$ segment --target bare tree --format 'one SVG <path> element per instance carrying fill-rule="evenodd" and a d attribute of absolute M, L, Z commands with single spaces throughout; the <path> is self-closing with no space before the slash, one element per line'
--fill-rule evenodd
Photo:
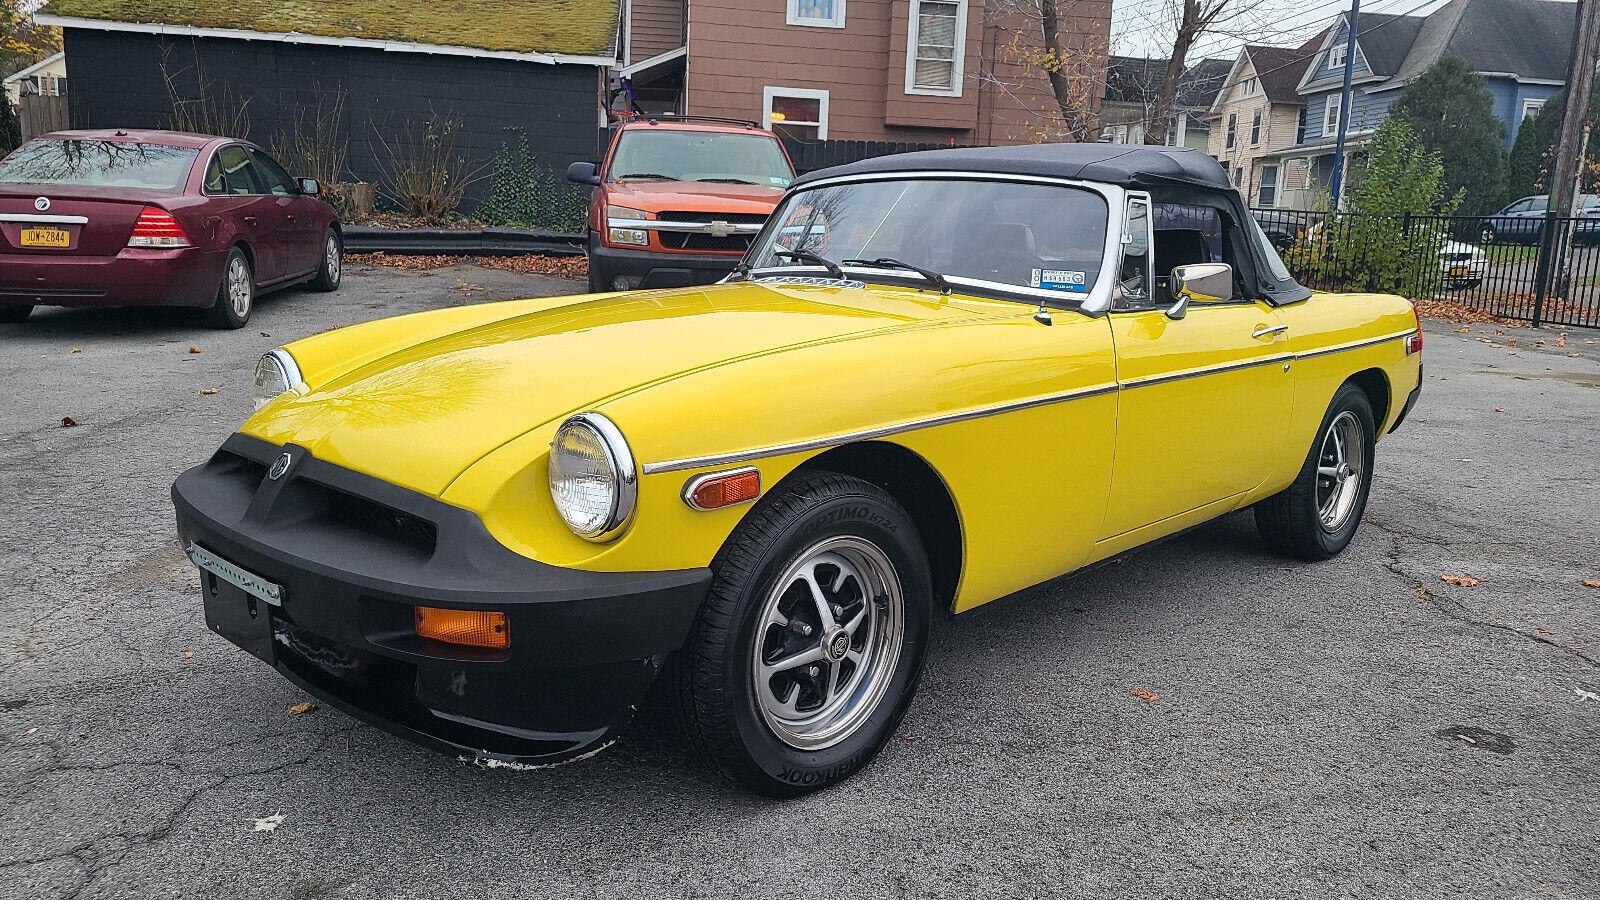
<path fill-rule="evenodd" d="M 1175 116 L 1190 53 L 1199 45 L 1209 41 L 1226 42 L 1232 39 L 1269 43 L 1286 37 L 1289 30 L 1273 24 L 1269 0 L 1163 0 L 1160 12 L 1148 22 L 1160 46 L 1170 46 L 1164 77 L 1150 101 L 1146 119 L 1145 143 L 1163 144 L 1166 131 L 1165 124 Z"/>
<path fill-rule="evenodd" d="M 1018 120 L 1010 124 L 1022 137 L 1038 141 L 1096 141 L 1100 100 L 1104 91 L 1109 41 L 1104 25 L 1109 19 L 1110 0 L 989 0 L 985 29 L 999 36 L 995 41 L 984 40 L 978 73 L 969 75 L 1006 99 L 1009 112 Z"/>

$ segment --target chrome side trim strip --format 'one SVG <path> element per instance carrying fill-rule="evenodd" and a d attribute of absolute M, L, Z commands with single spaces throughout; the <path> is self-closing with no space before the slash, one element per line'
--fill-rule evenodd
<path fill-rule="evenodd" d="M 816 439 L 735 452 L 644 464 L 643 471 L 647 475 L 698 468 L 737 464 L 759 459 L 830 447 L 861 440 L 869 440 L 944 425 L 1112 393 L 1118 389 L 1114 383 L 1095 387 L 1042 396 L 995 406 L 957 412 L 904 423 Z"/>
<path fill-rule="evenodd" d="M 1292 354 L 1282 354 L 1276 356 L 1231 363 L 1174 373 L 1169 373 L 1121 382 L 1122 389 L 1129 389 L 1167 383 L 1176 381 L 1262 366 L 1293 361 L 1296 357 Z"/>
<path fill-rule="evenodd" d="M 1296 359 L 1307 359 L 1381 344 L 1391 341 L 1405 339 L 1416 333 L 1417 329 L 1409 329 L 1403 332 L 1380 338 L 1362 340 L 1303 353 L 1297 355 Z"/>
<path fill-rule="evenodd" d="M 84 225 L 89 221 L 86 216 L 76 215 L 27 214 L 0 214 L 0 221 L 19 223 L 66 224 Z"/>

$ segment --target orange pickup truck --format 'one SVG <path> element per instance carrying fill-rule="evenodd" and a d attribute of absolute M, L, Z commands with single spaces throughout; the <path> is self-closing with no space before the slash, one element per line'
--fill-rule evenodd
<path fill-rule="evenodd" d="M 661 115 L 629 121 L 618 128 L 602 163 L 574 162 L 567 170 L 569 181 L 594 186 L 588 216 L 589 287 L 592 292 L 688 286 L 716 282 L 733 269 L 795 176 L 793 166 L 779 139 L 750 121 Z"/>

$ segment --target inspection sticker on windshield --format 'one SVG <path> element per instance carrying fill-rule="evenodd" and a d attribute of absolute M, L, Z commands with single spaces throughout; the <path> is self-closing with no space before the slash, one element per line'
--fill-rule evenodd
<path fill-rule="evenodd" d="M 1031 286 L 1048 290 L 1079 292 L 1087 292 L 1086 277 L 1084 271 L 1034 268 L 1031 275 Z"/>

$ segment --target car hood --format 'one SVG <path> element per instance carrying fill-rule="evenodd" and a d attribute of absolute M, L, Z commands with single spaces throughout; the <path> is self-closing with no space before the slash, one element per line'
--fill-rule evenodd
<path fill-rule="evenodd" d="M 705 288 L 570 298 L 570 302 L 522 301 L 383 320 L 314 337 L 287 347 L 301 362 L 309 389 L 278 398 L 251 417 L 242 431 L 275 443 L 303 445 L 318 457 L 437 497 L 468 466 L 505 443 L 540 426 L 663 381 L 760 356 L 875 331 L 900 329 L 995 314 L 993 310 L 903 288 L 841 288 L 733 283 Z M 444 332 L 430 325 L 430 315 L 504 314 Z M 327 360 L 362 360 L 342 369 Z"/>
<path fill-rule="evenodd" d="M 690 210 L 717 213 L 769 214 L 783 194 L 783 188 L 778 186 L 749 185 L 702 182 L 658 181 L 632 181 L 606 184 L 607 202 L 654 213 L 669 210 Z"/>

